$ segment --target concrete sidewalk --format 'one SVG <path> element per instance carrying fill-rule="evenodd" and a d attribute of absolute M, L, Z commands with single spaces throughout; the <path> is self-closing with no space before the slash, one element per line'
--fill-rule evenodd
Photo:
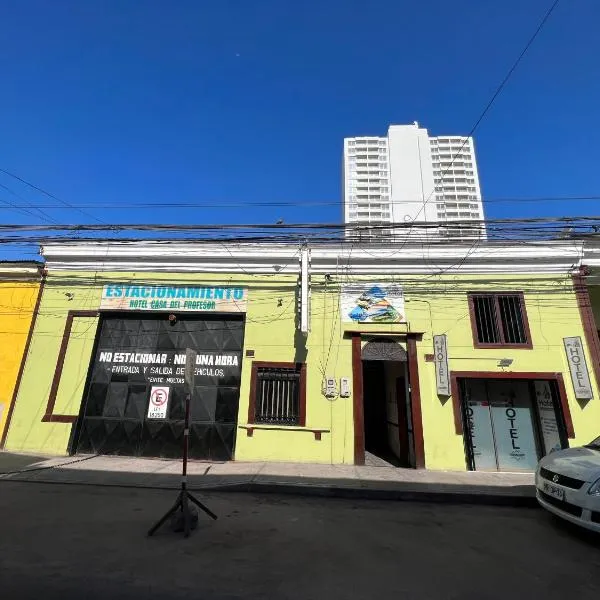
<path fill-rule="evenodd" d="M 257 462 L 232 462 L 218 463 L 191 461 L 188 467 L 188 485 L 191 490 L 219 490 L 358 498 L 497 504 L 506 505 L 535 505 L 534 474 L 432 471 L 404 469 L 382 466 L 372 467 L 366 466 Z M 4 480 L 44 483 L 82 484 L 105 486 L 140 487 L 162 489 L 178 489 L 181 479 L 181 461 L 113 456 L 42 457 L 0 452 L 0 482 Z"/>

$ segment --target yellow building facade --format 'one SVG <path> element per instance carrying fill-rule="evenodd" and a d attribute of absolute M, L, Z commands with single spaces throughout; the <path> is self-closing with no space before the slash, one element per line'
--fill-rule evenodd
<path fill-rule="evenodd" d="M 584 251 L 576 245 L 557 242 L 531 248 L 483 245 L 476 250 L 442 245 L 398 251 L 394 247 L 261 245 L 171 244 L 167 252 L 158 245 L 142 242 L 134 244 L 64 244 L 43 248 L 48 273 L 7 438 L 7 449 L 51 453 L 105 453 L 169 457 L 180 456 L 184 395 L 185 349 L 197 352 L 192 398 L 191 456 L 207 460 L 316 462 L 334 464 L 391 464 L 399 467 L 455 470 L 530 471 L 541 456 L 557 448 L 586 443 L 598 434 L 594 425 L 600 418 L 600 399 L 594 364 L 581 314 L 582 299 L 576 279 Z"/>
<path fill-rule="evenodd" d="M 0 262 L 0 423 L 0 448 L 4 445 L 8 423 L 12 412 L 16 386 L 19 380 L 23 356 L 27 348 L 29 336 L 39 296 L 41 275 L 41 264 L 34 262 L 7 262 Z"/>

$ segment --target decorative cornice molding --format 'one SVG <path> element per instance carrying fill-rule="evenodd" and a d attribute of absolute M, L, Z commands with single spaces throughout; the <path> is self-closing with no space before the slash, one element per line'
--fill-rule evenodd
<path fill-rule="evenodd" d="M 15 281 L 25 281 L 30 282 L 41 281 L 42 275 L 44 270 L 44 266 L 42 263 L 32 262 L 20 262 L 0 262 L 0 282 Z"/>
<path fill-rule="evenodd" d="M 474 246 L 467 244 L 436 244 L 406 247 L 341 243 L 328 245 L 311 246 L 311 273 L 366 275 L 377 274 L 494 273 L 571 272 L 584 262 L 589 265 L 582 242 L 569 240 L 543 243 L 502 244 L 486 242 Z M 49 270 L 116 272 L 178 272 L 276 274 L 298 274 L 301 245 L 281 244 L 153 242 L 92 242 L 43 245 L 41 252 Z"/>

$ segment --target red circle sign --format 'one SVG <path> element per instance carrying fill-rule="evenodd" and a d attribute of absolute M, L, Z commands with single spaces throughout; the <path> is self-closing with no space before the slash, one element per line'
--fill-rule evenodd
<path fill-rule="evenodd" d="M 150 402 L 156 406 L 160 406 L 164 405 L 167 401 L 167 393 L 162 389 L 155 389 L 151 395 Z"/>

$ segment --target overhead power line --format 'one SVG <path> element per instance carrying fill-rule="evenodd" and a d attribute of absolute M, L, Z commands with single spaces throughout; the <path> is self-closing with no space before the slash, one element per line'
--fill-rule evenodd
<path fill-rule="evenodd" d="M 120 239 L 106 238 L 106 232 L 115 230 L 113 225 L 0 225 L 0 244 L 22 245 L 79 242 L 139 243 L 145 241 L 161 244 L 178 243 L 258 243 L 262 242 L 281 243 L 362 243 L 391 246 L 397 254 L 403 247 L 427 244 L 449 245 L 490 242 L 523 243 L 547 243 L 554 240 L 577 240 L 593 238 L 600 240 L 600 216 L 556 217 L 510 219 L 462 220 L 443 223 L 431 222 L 409 223 L 350 224 L 338 223 L 248 224 L 119 224 Z"/>
<path fill-rule="evenodd" d="M 120 238 L 107 237 L 107 233 L 115 231 L 115 226 L 110 224 L 86 225 L 0 225 L 0 245 L 29 248 L 40 245 L 78 243 L 138 244 L 145 241 L 157 244 L 223 244 L 226 251 L 228 244 L 274 243 L 289 244 L 363 244 L 393 249 L 392 255 L 398 254 L 404 247 L 441 246 L 471 246 L 466 253 L 466 259 L 477 245 L 510 244 L 547 244 L 554 241 L 578 241 L 593 239 L 600 241 L 600 216 L 551 217 L 462 220 L 440 223 L 435 222 L 362 224 L 358 223 L 300 223 L 278 224 L 269 223 L 231 224 L 119 224 Z"/>
<path fill-rule="evenodd" d="M 0 202 L 4 204 L 4 206 L 0 206 L 0 209 L 4 209 L 11 210 L 20 214 L 27 216 L 32 216 L 37 219 L 41 218 L 47 222 L 58 224 L 59 222 L 50 217 L 45 215 L 41 209 L 38 214 L 34 212 L 28 207 L 20 205 L 5 199 L 0 198 Z"/>
<path fill-rule="evenodd" d="M 347 230 L 368 228 L 373 229 L 394 229 L 425 228 L 432 229 L 458 227 L 473 227 L 479 225 L 508 224 L 561 224 L 570 226 L 580 223 L 600 223 L 600 215 L 590 216 L 560 217 L 495 218 L 491 219 L 466 219 L 441 222 L 435 221 L 403 222 L 357 223 L 250 223 L 180 224 L 144 223 L 121 224 L 117 225 L 111 224 L 93 225 L 89 224 L 75 225 L 70 224 L 54 225 L 26 224 L 0 224 L 0 230 L 25 231 L 101 231 L 112 230 L 116 227 L 124 231 L 131 230 L 149 231 L 174 230 L 212 230 L 245 229 L 287 230 L 292 229 L 340 229 Z"/>
<path fill-rule="evenodd" d="M 297 207 L 301 208 L 311 206 L 343 206 L 345 201 L 269 201 L 247 202 L 243 201 L 233 202 L 198 202 L 150 202 L 128 203 L 124 202 L 90 203 L 83 205 L 71 204 L 73 208 L 103 209 L 144 208 L 162 208 L 166 209 L 181 208 L 216 208 L 273 207 Z M 600 195 L 589 195 L 577 196 L 547 196 L 525 197 L 501 197 L 484 199 L 482 203 L 529 203 L 552 202 L 600 201 Z M 22 204 L 19 208 L 30 209 L 56 209 L 63 208 L 63 205 L 49 204 L 38 205 L 30 204 Z M 409 203 L 422 204 L 422 199 L 410 199 L 386 202 L 385 206 Z M 453 202 L 464 204 L 473 204 L 479 202 L 475 200 L 469 201 L 460 199 Z"/>
<path fill-rule="evenodd" d="M 22 183 L 35 190 L 60 203 L 65 207 L 74 210 L 87 217 L 90 218 L 99 223 L 104 223 L 104 221 L 74 205 L 58 197 L 44 189 L 32 183 L 9 171 L 2 168 L 0 168 L 0 172 Z"/>
<path fill-rule="evenodd" d="M 458 155 L 461 153 L 469 138 L 473 136 L 478 127 L 483 120 L 506 85 L 516 69 L 540 33 L 561 0 L 554 0 L 551 5 L 542 18 L 534 32 L 527 42 L 515 61 L 506 74 L 485 106 L 457 151 L 451 161 L 442 174 L 442 178 L 445 176 L 453 165 Z M 426 205 L 431 199 L 436 190 L 433 190 L 423 204 L 416 216 L 415 219 L 419 217 Z"/>

